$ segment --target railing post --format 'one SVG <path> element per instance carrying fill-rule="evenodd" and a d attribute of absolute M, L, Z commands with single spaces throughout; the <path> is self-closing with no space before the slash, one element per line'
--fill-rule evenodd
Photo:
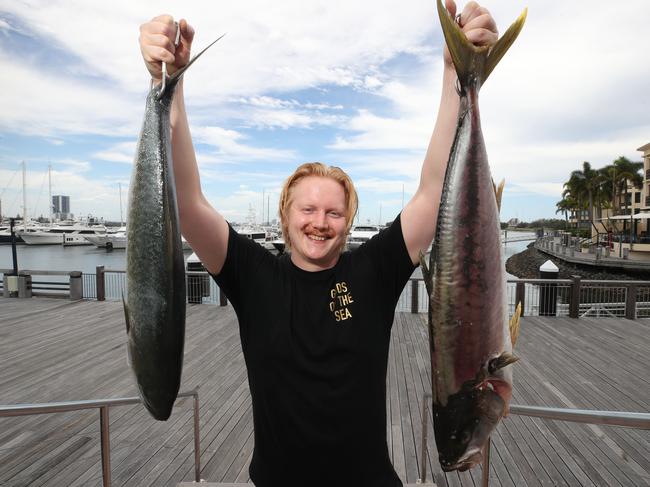
<path fill-rule="evenodd" d="M 110 438 L 109 415 L 109 406 L 102 406 L 100 409 L 100 427 L 101 449 L 102 467 L 103 487 L 110 487 L 111 483 L 110 451 Z"/>
<path fill-rule="evenodd" d="M 227 303 L 227 298 L 225 294 L 221 288 L 219 288 L 219 294 L 220 306 L 227 306 L 228 302 Z"/>
<path fill-rule="evenodd" d="M 516 282 L 515 304 L 515 308 L 518 303 L 521 303 L 521 316 L 524 316 L 525 308 L 525 282 Z"/>
<path fill-rule="evenodd" d="M 83 284 L 82 273 L 79 271 L 70 271 L 70 287 L 69 291 L 71 300 L 78 300 L 83 299 Z"/>
<path fill-rule="evenodd" d="M 200 436 L 199 413 L 199 404 L 198 391 L 195 391 L 193 396 L 194 400 L 193 402 L 194 414 L 194 443 L 195 465 L 195 482 L 201 482 L 200 475 Z"/>
<path fill-rule="evenodd" d="M 581 276 L 572 276 L 571 294 L 569 316 L 572 318 L 579 318 L 580 293 L 581 283 Z"/>
<path fill-rule="evenodd" d="M 626 292 L 627 290 L 626 301 L 626 307 L 625 318 L 632 320 L 636 319 L 636 307 L 637 289 L 637 285 L 631 284 L 627 286 Z"/>
<path fill-rule="evenodd" d="M 97 301 L 105 301 L 105 275 L 104 266 L 96 266 L 96 289 Z"/>
<path fill-rule="evenodd" d="M 431 394 L 427 393 L 423 395 L 422 418 L 422 431 L 421 454 L 421 468 L 420 477 L 417 482 L 417 484 L 422 484 L 426 483 L 427 467 L 427 460 L 426 456 L 427 448 L 428 422 L 427 406 L 428 402 L 432 398 Z"/>
<path fill-rule="evenodd" d="M 485 453 L 483 462 L 482 467 L 483 471 L 482 474 L 482 487 L 488 487 L 489 485 L 490 458 L 491 438 L 489 438 L 485 447 Z"/>
<path fill-rule="evenodd" d="M 411 281 L 411 313 L 416 314 L 418 313 L 419 304 L 418 287 L 418 281 L 414 279 L 412 280 Z"/>

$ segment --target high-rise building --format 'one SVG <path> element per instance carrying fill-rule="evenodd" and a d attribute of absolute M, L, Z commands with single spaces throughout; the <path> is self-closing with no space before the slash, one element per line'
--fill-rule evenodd
<path fill-rule="evenodd" d="M 70 197 L 62 195 L 53 195 L 52 198 L 52 206 L 53 218 L 61 220 L 70 219 L 72 216 L 70 212 Z"/>

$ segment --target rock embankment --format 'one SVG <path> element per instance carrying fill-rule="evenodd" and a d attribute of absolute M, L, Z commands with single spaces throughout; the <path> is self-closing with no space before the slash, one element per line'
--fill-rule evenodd
<path fill-rule="evenodd" d="M 646 272 L 631 272 L 619 270 L 599 268 L 592 266 L 584 266 L 572 264 L 539 251 L 534 248 L 534 243 L 531 243 L 526 250 L 510 257 L 506 262 L 506 268 L 507 272 L 520 278 L 539 278 L 539 269 L 542 264 L 550 259 L 559 269 L 559 279 L 569 279 L 575 275 L 579 275 L 582 279 L 597 280 L 650 280 L 650 274 Z"/>

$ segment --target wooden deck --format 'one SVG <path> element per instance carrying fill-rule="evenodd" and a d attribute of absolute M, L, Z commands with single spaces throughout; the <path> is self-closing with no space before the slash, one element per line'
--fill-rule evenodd
<path fill-rule="evenodd" d="M 25 300 L 0 298 L 0 404 L 31 403 L 136 396 L 136 388 L 126 361 L 124 318 L 121 303 L 37 298 Z M 516 368 L 514 402 L 520 404 L 645 412 L 650 411 L 650 320 L 537 318 L 525 317 L 517 351 L 521 359 Z M 490 486 L 650 486 L 650 431 L 560 422 L 511 416 L 503 421 L 493 439 Z M 202 478 L 210 482 L 246 483 L 253 444 L 251 406 L 235 316 L 230 306 L 189 305 L 183 391 L 200 386 Z M 0 486 L 100 486 L 99 413 L 95 410 L 15 418 L 0 418 Z M 155 422 L 140 405 L 116 407 L 110 410 L 113 486 L 172 486 L 193 480 L 192 400 L 182 399 L 168 422 Z M 422 393 L 430 388 L 427 336 L 422 315 L 397 313 L 393 330 L 388 381 L 388 439 L 395 468 L 405 483 L 416 483 L 420 458 Z M 443 474 L 438 465 L 430 422 L 427 467 L 438 487 L 480 486 L 481 468 L 465 473 Z"/>

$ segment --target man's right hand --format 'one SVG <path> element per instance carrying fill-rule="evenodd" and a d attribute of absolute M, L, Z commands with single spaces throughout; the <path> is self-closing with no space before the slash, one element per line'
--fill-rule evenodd
<path fill-rule="evenodd" d="M 174 45 L 176 37 L 176 25 L 172 16 L 168 15 L 160 15 L 141 25 L 139 38 L 140 48 L 145 64 L 155 83 L 159 83 L 162 78 L 162 62 L 166 62 L 169 76 L 178 69 L 186 65 L 189 61 L 192 41 L 194 36 L 194 30 L 184 18 L 179 21 L 180 35 L 180 41 L 178 46 Z"/>

